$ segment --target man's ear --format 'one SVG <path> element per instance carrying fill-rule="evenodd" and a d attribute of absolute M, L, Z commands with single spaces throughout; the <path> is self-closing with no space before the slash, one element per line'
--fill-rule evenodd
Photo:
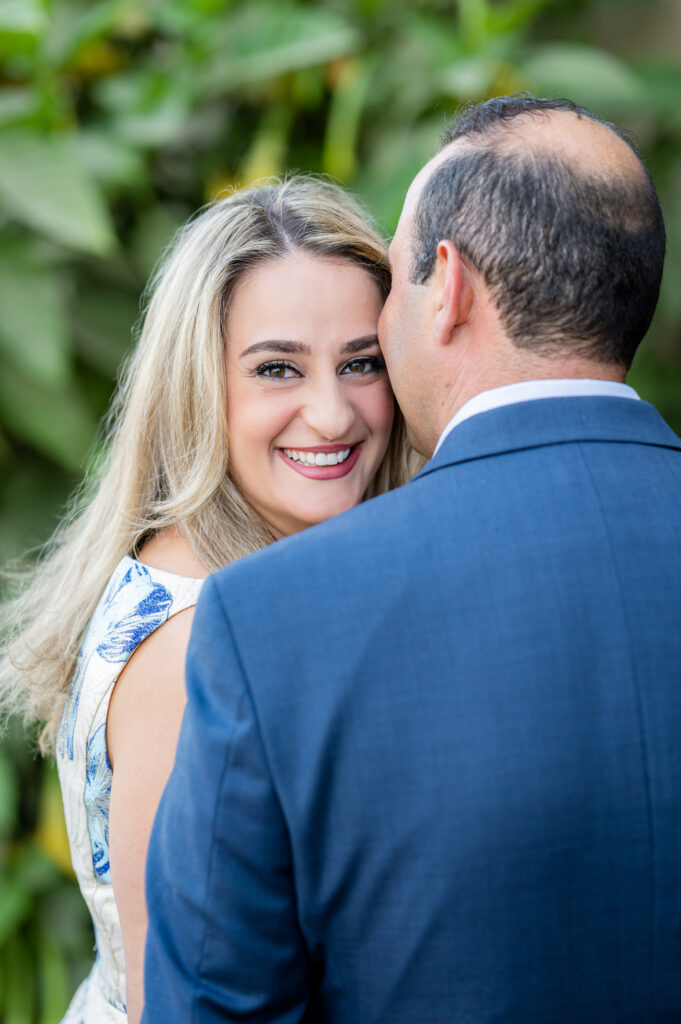
<path fill-rule="evenodd" d="M 473 302 L 473 290 L 469 272 L 457 249 L 450 240 L 441 240 L 437 247 L 436 264 L 434 270 L 434 291 L 435 311 L 434 324 L 436 339 L 440 344 L 445 345 L 451 341 L 455 328 L 465 323 L 469 318 Z"/>

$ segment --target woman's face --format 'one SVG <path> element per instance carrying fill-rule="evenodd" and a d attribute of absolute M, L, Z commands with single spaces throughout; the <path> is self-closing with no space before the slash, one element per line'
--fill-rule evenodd
<path fill-rule="evenodd" d="M 351 262 L 296 252 L 278 260 L 264 263 L 239 281 L 230 303 L 227 326 L 227 415 L 229 434 L 230 474 L 248 500 L 279 536 L 291 534 L 355 506 L 362 498 L 386 451 L 394 415 L 394 402 L 375 333 L 383 299 L 376 283 L 366 271 Z"/>

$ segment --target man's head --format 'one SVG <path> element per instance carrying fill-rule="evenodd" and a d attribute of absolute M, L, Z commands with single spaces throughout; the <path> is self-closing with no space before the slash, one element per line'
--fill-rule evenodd
<path fill-rule="evenodd" d="M 419 448 L 429 453 L 451 414 L 475 391 L 534 376 L 595 376 L 622 379 L 651 320 L 659 292 L 665 241 L 661 210 L 650 175 L 626 133 L 570 101 L 514 96 L 497 98 L 467 109 L 448 126 L 443 148 L 412 182 L 391 250 L 394 266 L 393 290 L 382 317 L 381 339 L 396 392 Z"/>

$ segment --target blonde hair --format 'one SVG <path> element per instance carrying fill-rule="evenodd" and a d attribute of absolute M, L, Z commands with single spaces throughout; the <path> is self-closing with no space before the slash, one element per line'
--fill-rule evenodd
<path fill-rule="evenodd" d="M 360 264 L 376 281 L 384 297 L 391 287 L 384 240 L 372 227 L 356 202 L 339 188 L 321 180 L 293 177 L 286 180 L 237 191 L 205 208 L 179 232 L 144 295 L 149 297 L 139 341 L 126 367 L 105 423 L 102 460 L 88 473 L 68 515 L 45 548 L 36 566 L 22 574 L 18 594 L 6 605 L 3 614 L 6 649 L 0 665 L 0 712 L 21 714 L 26 722 L 43 722 L 42 751 L 51 749 L 65 696 L 88 625 L 112 571 L 123 556 L 137 553 L 146 539 L 161 528 L 180 526 L 200 560 L 211 572 L 273 541 L 268 525 L 250 507 L 228 474 L 224 326 L 230 298 L 240 277 L 256 265 L 299 250 Z M 398 410 L 388 450 L 366 498 L 404 484 L 413 469 L 403 420 Z"/>

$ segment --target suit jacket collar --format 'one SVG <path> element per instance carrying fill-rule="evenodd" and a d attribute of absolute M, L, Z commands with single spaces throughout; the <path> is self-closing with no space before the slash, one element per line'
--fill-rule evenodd
<path fill-rule="evenodd" d="M 565 398 L 545 398 L 503 406 L 466 419 L 452 430 L 433 459 L 422 469 L 415 479 L 450 465 L 525 449 L 576 442 L 612 442 L 644 444 L 681 450 L 681 440 L 671 429 L 653 406 L 646 402 L 619 398 L 586 396 Z"/>

